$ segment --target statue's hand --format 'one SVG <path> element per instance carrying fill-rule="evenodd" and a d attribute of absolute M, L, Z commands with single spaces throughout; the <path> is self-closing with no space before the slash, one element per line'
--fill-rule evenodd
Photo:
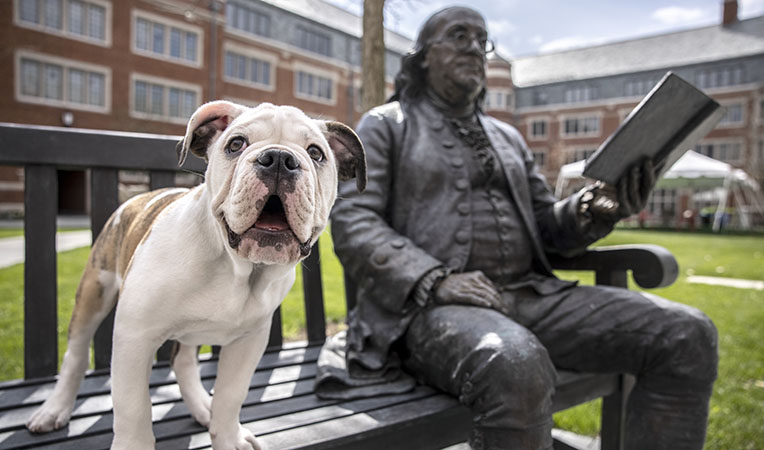
<path fill-rule="evenodd" d="M 602 220 L 614 222 L 630 216 L 639 212 L 645 207 L 651 191 L 655 183 L 654 168 L 651 159 L 647 159 L 642 163 L 633 165 L 621 179 L 616 187 L 603 183 L 594 186 L 582 197 L 582 201 L 589 202 L 588 211 L 595 220 Z"/>
<path fill-rule="evenodd" d="M 480 271 L 474 271 L 463 273 L 454 273 L 447 276 L 437 287 L 435 291 L 434 302 L 441 305 L 450 304 L 457 304 L 470 305 L 494 309 L 506 315 L 508 312 L 507 308 L 502 304 L 500 296 L 497 289 L 488 277 Z"/>

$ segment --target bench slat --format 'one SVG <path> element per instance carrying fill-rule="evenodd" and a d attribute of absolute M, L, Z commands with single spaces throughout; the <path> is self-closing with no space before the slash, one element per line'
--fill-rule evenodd
<path fill-rule="evenodd" d="M 99 194 L 91 196 L 90 214 L 91 220 L 92 240 L 94 243 L 111 215 L 119 207 L 118 192 L 118 170 L 113 168 L 92 168 L 91 173 L 91 192 Z M 96 369 L 106 368 L 110 366 L 112 347 L 112 335 L 115 312 L 113 309 L 103 321 L 96 332 L 93 340 L 95 365 Z"/>
<path fill-rule="evenodd" d="M 58 185 L 56 167 L 50 166 L 26 165 L 25 170 L 25 184 L 24 193 L 25 215 L 24 225 L 25 237 L 24 294 L 24 375 L 25 379 L 47 376 L 56 374 L 58 361 L 57 310 L 57 262 L 55 238 L 56 230 L 56 217 L 58 206 Z"/>
<path fill-rule="evenodd" d="M 0 385 L 0 411 L 6 410 L 25 405 L 34 405 L 41 404 L 53 388 L 53 377 L 45 383 L 8 384 L 4 387 Z M 320 347 L 298 347 L 274 352 L 266 353 L 258 365 L 257 371 L 299 365 L 307 363 L 316 363 Z M 111 388 L 108 372 L 103 370 L 90 372 L 83 381 L 77 397 L 84 397 L 109 393 Z M 150 376 L 150 383 L 152 387 L 175 382 L 175 375 L 167 364 L 156 365 Z M 200 361 L 200 371 L 202 378 L 210 378 L 215 376 L 217 368 L 217 359 L 209 359 Z"/>
<path fill-rule="evenodd" d="M 319 244 L 318 242 L 312 247 L 310 255 L 302 262 L 302 275 L 303 295 L 306 319 L 306 323 L 308 342 L 312 344 L 321 344 L 325 341 L 326 329 L 321 271 L 319 251 Z"/>
<path fill-rule="evenodd" d="M 434 395 L 434 391 L 430 387 L 421 386 L 412 392 L 404 394 L 385 396 L 342 402 L 318 399 L 315 395 L 306 396 L 301 402 L 314 402 L 315 407 L 301 411 L 274 409 L 283 407 L 283 403 L 274 403 L 270 414 L 263 414 L 260 410 L 267 405 L 247 408 L 243 408 L 241 417 L 243 425 L 257 435 L 261 441 L 269 434 L 277 433 L 287 429 L 298 434 L 302 434 L 302 427 L 319 422 L 375 410 L 379 408 L 403 403 L 409 405 L 416 404 L 424 398 Z M 157 449 L 198 448 L 204 448 L 210 445 L 209 433 L 205 431 L 189 437 L 164 441 L 157 443 Z M 268 448 L 283 448 L 278 446 L 274 447 L 265 446 Z"/>
<path fill-rule="evenodd" d="M 316 373 L 316 364 L 304 364 L 256 371 L 250 382 L 250 389 L 255 389 L 281 385 L 306 380 L 314 380 Z M 83 417 L 109 413 L 112 407 L 111 397 L 108 389 L 98 395 L 84 396 L 79 396 L 75 404 L 72 416 L 72 422 Z M 4 412 L 0 419 L 0 432 L 23 428 L 25 421 L 39 405 L 39 401 L 35 404 L 29 404 Z M 177 384 L 154 385 L 150 388 L 151 404 L 156 405 L 171 402 L 181 402 L 181 396 Z M 212 377 L 203 377 L 202 383 L 209 392 L 214 385 L 214 373 Z M 268 398 L 273 398 L 276 393 L 272 387 L 268 394 Z M 53 391 L 52 386 L 44 392 Z"/>
<path fill-rule="evenodd" d="M 300 449 L 304 448 L 319 449 L 323 448 L 340 449 L 388 450 L 392 448 L 415 448 L 419 449 L 440 448 L 466 439 L 470 423 L 469 412 L 454 398 L 441 393 L 414 401 L 400 402 L 387 407 L 381 407 L 363 411 L 358 411 L 354 414 L 290 430 L 260 436 L 261 444 L 267 448 L 279 448 Z"/>

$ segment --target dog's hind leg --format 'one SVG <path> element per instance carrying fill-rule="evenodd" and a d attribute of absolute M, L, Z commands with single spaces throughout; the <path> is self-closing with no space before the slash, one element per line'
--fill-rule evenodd
<path fill-rule="evenodd" d="M 178 347 L 172 361 L 172 367 L 176 375 L 183 400 L 186 405 L 189 409 L 194 419 L 203 426 L 208 427 L 210 422 L 212 398 L 202 384 L 199 371 L 196 346 L 185 345 L 177 343 Z"/>
<path fill-rule="evenodd" d="M 38 433 L 47 432 L 61 428 L 69 422 L 79 386 L 89 365 L 90 343 L 99 325 L 115 305 L 119 289 L 119 281 L 117 275 L 113 272 L 99 269 L 92 254 L 77 290 L 75 304 L 68 332 L 67 350 L 64 356 L 59 377 L 51 394 L 27 421 L 26 426 L 30 431 Z"/>

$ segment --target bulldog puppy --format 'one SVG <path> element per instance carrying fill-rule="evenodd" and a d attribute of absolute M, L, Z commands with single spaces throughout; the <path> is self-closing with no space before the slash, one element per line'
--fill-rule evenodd
<path fill-rule="evenodd" d="M 179 344 L 172 363 L 182 396 L 195 420 L 209 428 L 214 449 L 259 449 L 254 435 L 239 424 L 240 407 L 248 392 L 249 381 L 267 345 L 272 315 L 295 281 L 295 265 L 305 258 L 327 224 L 339 181 L 355 177 L 360 191 L 366 183 L 365 158 L 361 142 L 351 129 L 341 124 L 310 119 L 297 108 L 264 104 L 252 109 L 221 100 L 202 105 L 190 119 L 184 139 L 177 146 L 180 166 L 189 152 L 208 161 L 204 183 L 192 189 L 162 189 L 137 196 L 122 205 L 108 221 L 94 245 L 77 293 L 69 330 L 68 346 L 53 393 L 26 423 L 31 432 L 47 432 L 68 424 L 78 388 L 89 363 L 89 344 L 99 324 L 116 304 L 111 372 L 114 415 L 113 449 L 153 449 L 149 376 L 155 352 L 164 341 L 174 338 Z M 198 344 L 221 345 L 214 396 L 210 396 L 200 381 L 196 355 Z"/>

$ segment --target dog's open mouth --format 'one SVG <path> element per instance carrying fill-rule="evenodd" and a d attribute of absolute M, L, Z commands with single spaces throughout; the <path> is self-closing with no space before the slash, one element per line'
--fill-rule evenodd
<path fill-rule="evenodd" d="M 272 194 L 267 201 L 254 224 L 249 228 L 240 234 L 233 231 L 225 220 L 224 220 L 227 231 L 229 244 L 233 249 L 238 248 L 242 240 L 247 237 L 259 240 L 269 242 L 277 236 L 291 232 L 284 205 L 278 196 Z M 268 235 L 273 236 L 273 238 L 267 238 Z"/>
<path fill-rule="evenodd" d="M 273 232 L 277 232 L 289 230 L 289 225 L 287 220 L 285 208 L 278 196 L 272 194 L 268 199 L 253 227 L 262 230 Z"/>

